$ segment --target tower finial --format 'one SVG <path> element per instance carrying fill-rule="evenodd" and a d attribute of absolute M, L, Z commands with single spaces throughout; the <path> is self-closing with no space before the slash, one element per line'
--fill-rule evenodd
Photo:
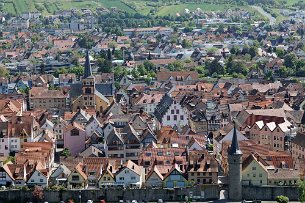
<path fill-rule="evenodd" d="M 92 76 L 92 70 L 90 62 L 89 50 L 87 50 L 86 53 L 85 62 L 84 73 L 83 78 L 86 78 Z"/>
<path fill-rule="evenodd" d="M 233 120 L 234 129 L 233 130 L 233 134 L 231 146 L 229 150 L 229 154 L 231 155 L 238 154 L 242 154 L 241 150 L 240 150 L 238 142 L 237 137 L 236 127 L 235 120 Z"/>

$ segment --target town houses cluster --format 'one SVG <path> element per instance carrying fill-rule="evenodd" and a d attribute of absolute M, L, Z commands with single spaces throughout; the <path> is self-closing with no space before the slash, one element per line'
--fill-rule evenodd
<path fill-rule="evenodd" d="M 290 187 L 297 186 L 305 176 L 305 93 L 304 89 L 305 61 L 304 37 L 300 30 L 304 30 L 304 25 L 297 21 L 285 21 L 279 25 L 268 26 L 262 22 L 253 24 L 248 28 L 222 21 L 221 27 L 215 22 L 209 22 L 210 27 L 188 30 L 181 27 L 151 26 L 147 28 L 125 28 L 120 35 L 107 33 L 88 25 L 87 20 L 95 17 L 87 13 L 82 15 L 82 26 L 51 27 L 45 28 L 30 25 L 39 25 L 44 18 L 23 16 L 6 20 L 10 22 L 28 22 L 26 27 L 4 21 L 1 25 L 0 40 L 0 98 L 0 185 L 9 188 L 31 187 L 38 185 L 43 187 L 62 186 L 68 189 L 107 188 L 181 188 L 214 185 L 229 186 L 229 198 L 242 199 L 241 187 L 246 186 L 264 186 Z M 49 23 L 71 18 L 59 14 L 49 17 Z M 215 14 L 214 18 L 221 18 Z"/>

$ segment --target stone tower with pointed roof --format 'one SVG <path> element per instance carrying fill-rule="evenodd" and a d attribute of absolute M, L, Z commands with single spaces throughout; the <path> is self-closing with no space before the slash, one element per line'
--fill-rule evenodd
<path fill-rule="evenodd" d="M 83 105 L 89 107 L 95 107 L 95 78 L 92 74 L 92 70 L 90 62 L 89 53 L 88 49 L 86 53 L 86 58 L 84 70 L 84 74 L 82 80 L 82 89 L 83 101 Z"/>
<path fill-rule="evenodd" d="M 235 121 L 234 123 L 234 129 L 231 146 L 228 150 L 228 154 L 229 172 L 228 176 L 229 190 L 229 199 L 231 200 L 238 201 L 242 200 L 242 153 L 239 147 L 236 130 Z"/>

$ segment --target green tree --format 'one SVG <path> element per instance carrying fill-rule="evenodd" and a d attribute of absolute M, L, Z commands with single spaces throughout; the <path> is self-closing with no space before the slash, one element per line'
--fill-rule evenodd
<path fill-rule="evenodd" d="M 9 75 L 9 70 L 8 69 L 4 67 L 0 67 L 0 77 L 8 77 Z"/>
<path fill-rule="evenodd" d="M 147 70 L 145 68 L 143 64 L 142 64 L 138 66 L 137 69 L 141 77 L 142 76 L 143 76 L 147 74 Z"/>
<path fill-rule="evenodd" d="M 279 72 L 278 72 L 280 77 L 288 77 L 289 73 L 289 69 L 288 71 L 287 67 L 283 66 L 281 68 L 280 66 Z"/>
<path fill-rule="evenodd" d="M 126 70 L 127 69 L 120 66 L 116 66 L 118 67 L 115 67 L 113 71 L 114 73 L 115 80 L 118 81 L 124 76 L 126 76 L 128 73 L 128 71 Z"/>
<path fill-rule="evenodd" d="M 183 38 L 182 44 L 181 44 L 183 48 L 188 48 L 192 47 L 192 42 L 188 40 L 184 39 Z"/>
<path fill-rule="evenodd" d="M 297 58 L 294 54 L 287 54 L 284 58 L 284 65 L 288 68 L 295 68 L 296 64 Z"/>
<path fill-rule="evenodd" d="M 305 201 L 305 181 L 304 180 L 300 182 L 299 187 L 299 199 L 301 203 L 304 203 Z"/>
<path fill-rule="evenodd" d="M 62 152 L 62 156 L 67 157 L 71 156 L 70 150 L 68 148 L 64 148 L 64 150 Z"/>
<path fill-rule="evenodd" d="M 175 62 L 168 64 L 168 69 L 171 71 L 180 71 L 184 69 L 184 63 L 180 61 L 175 61 Z"/>
<path fill-rule="evenodd" d="M 239 48 L 235 46 L 233 46 L 230 51 L 231 54 L 236 55 L 239 53 Z"/>
<path fill-rule="evenodd" d="M 74 66 L 76 67 L 68 68 L 67 72 L 69 73 L 73 73 L 79 77 L 83 75 L 84 73 L 84 67 L 80 66 Z"/>
<path fill-rule="evenodd" d="M 223 74 L 221 75 L 225 74 L 225 70 L 224 66 L 222 66 L 216 59 L 211 62 L 209 62 L 209 61 L 205 63 L 205 67 L 206 67 L 210 76 L 217 74 L 218 75 Z"/>
<path fill-rule="evenodd" d="M 256 56 L 258 51 L 257 47 L 253 46 L 251 46 L 249 50 L 249 54 L 250 54 L 252 60 L 255 56 Z"/>
<path fill-rule="evenodd" d="M 155 64 L 154 64 L 150 61 L 144 61 L 143 66 L 144 64 L 145 69 L 148 71 L 155 71 L 156 67 Z"/>
<path fill-rule="evenodd" d="M 147 60 L 151 60 L 152 59 L 150 51 L 147 59 Z"/>
<path fill-rule="evenodd" d="M 111 61 L 107 60 L 103 58 L 98 58 L 97 61 L 98 71 L 104 73 L 108 73 L 112 72 L 112 65 Z"/>
<path fill-rule="evenodd" d="M 276 48 L 275 50 L 276 54 L 279 58 L 283 58 L 285 55 L 285 50 L 284 49 Z"/>
<path fill-rule="evenodd" d="M 107 57 L 108 61 L 111 61 L 112 59 L 112 54 L 110 49 L 108 49 L 107 53 Z"/>
<path fill-rule="evenodd" d="M 131 72 L 132 76 L 137 79 L 138 77 L 139 79 L 140 74 L 138 70 L 134 68 Z"/>
<path fill-rule="evenodd" d="M 90 49 L 94 46 L 94 42 L 92 38 L 87 35 L 85 35 L 79 38 L 81 39 L 78 40 L 78 44 L 81 48 Z"/>
<path fill-rule="evenodd" d="M 289 198 L 285 196 L 281 195 L 282 196 L 277 196 L 276 199 L 277 202 L 280 203 L 288 203 L 289 202 Z"/>
<path fill-rule="evenodd" d="M 111 49 L 115 49 L 117 47 L 117 43 L 115 41 L 111 41 L 110 43 L 109 41 L 108 48 Z"/>
<path fill-rule="evenodd" d="M 3 163 L 6 164 L 10 162 L 15 163 L 15 157 L 13 156 L 8 156 Z"/>

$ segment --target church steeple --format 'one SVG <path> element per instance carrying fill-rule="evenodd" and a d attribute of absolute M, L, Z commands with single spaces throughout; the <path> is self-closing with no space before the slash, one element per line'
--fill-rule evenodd
<path fill-rule="evenodd" d="M 242 154 L 241 150 L 240 150 L 237 138 L 237 134 L 236 129 L 235 121 L 233 121 L 234 127 L 233 132 L 233 136 L 231 146 L 229 150 L 229 155 L 240 154 Z"/>
<path fill-rule="evenodd" d="M 232 142 L 228 152 L 228 159 L 229 169 L 228 173 L 229 193 L 229 198 L 230 200 L 239 201 L 242 199 L 242 151 L 240 150 L 238 142 L 236 128 L 234 120 L 233 122 L 234 126 L 233 133 Z"/>
<path fill-rule="evenodd" d="M 87 50 L 86 53 L 85 62 L 84 73 L 83 78 L 86 78 L 92 76 L 92 70 L 90 62 L 89 54 L 89 50 Z"/>

